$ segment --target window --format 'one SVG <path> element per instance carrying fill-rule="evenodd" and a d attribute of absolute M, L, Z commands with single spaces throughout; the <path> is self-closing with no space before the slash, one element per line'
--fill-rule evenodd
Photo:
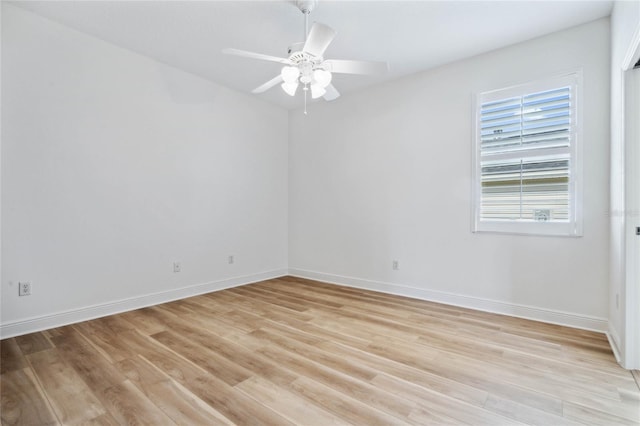
<path fill-rule="evenodd" d="M 575 73 L 515 87 L 482 93 L 476 96 L 474 167 L 474 231 L 486 231 L 527 234 L 581 236 L 581 224 L 580 161 L 578 155 L 578 119 L 579 107 L 578 102 L 580 74 Z"/>

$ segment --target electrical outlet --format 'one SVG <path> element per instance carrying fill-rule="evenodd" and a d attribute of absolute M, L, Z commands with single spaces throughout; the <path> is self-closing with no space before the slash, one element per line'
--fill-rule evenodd
<path fill-rule="evenodd" d="M 228 264 L 234 264 L 235 258 L 234 260 L 234 255 L 229 255 L 228 258 Z"/>
<path fill-rule="evenodd" d="M 181 263 L 179 262 L 174 262 L 173 265 L 173 271 L 174 273 L 178 273 L 181 272 Z"/>
<path fill-rule="evenodd" d="M 392 263 L 392 269 L 395 270 L 399 270 L 399 264 L 398 260 L 393 260 Z"/>
<path fill-rule="evenodd" d="M 20 282 L 19 285 L 19 296 L 26 296 L 31 295 L 31 282 Z"/>

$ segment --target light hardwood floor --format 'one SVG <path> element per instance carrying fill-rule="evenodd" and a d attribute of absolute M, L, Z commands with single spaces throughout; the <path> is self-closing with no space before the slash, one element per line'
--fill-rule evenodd
<path fill-rule="evenodd" d="M 604 335 L 595 333 L 384 294 L 286 277 L 1 341 L 1 424 L 187 424 L 298 425 L 479 424 L 495 425 L 510 424 L 637 424 L 640 420 L 640 392 L 630 372 L 618 367 Z"/>

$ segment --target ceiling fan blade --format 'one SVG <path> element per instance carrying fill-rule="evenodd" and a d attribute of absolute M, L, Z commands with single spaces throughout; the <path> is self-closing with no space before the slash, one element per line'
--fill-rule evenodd
<path fill-rule="evenodd" d="M 377 74 L 385 74 L 388 70 L 388 66 L 387 62 L 360 61 L 350 60 L 327 60 L 323 62 L 325 69 L 333 73 L 360 74 L 366 74 L 370 75 Z"/>
<path fill-rule="evenodd" d="M 325 100 L 330 101 L 337 99 L 340 95 L 340 94 L 335 87 L 331 84 L 330 84 L 325 88 L 326 92 L 323 96 Z"/>
<path fill-rule="evenodd" d="M 257 53 L 252 52 L 238 49 L 231 48 L 227 48 L 222 50 L 223 53 L 254 59 L 277 62 L 282 64 L 291 65 L 292 63 L 289 59 L 285 58 L 281 58 L 273 56 Z"/>
<path fill-rule="evenodd" d="M 308 53 L 316 57 L 321 57 L 335 36 L 336 34 L 335 30 L 323 24 L 316 22 L 314 22 L 303 48 L 303 52 Z"/>
<path fill-rule="evenodd" d="M 253 90 L 252 89 L 252 93 L 256 94 L 265 92 L 266 91 L 276 85 L 284 81 L 283 80 L 280 74 L 272 79 L 258 87 Z"/>

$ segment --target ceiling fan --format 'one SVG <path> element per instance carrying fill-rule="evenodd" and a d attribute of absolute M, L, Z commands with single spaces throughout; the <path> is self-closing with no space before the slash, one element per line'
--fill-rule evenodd
<path fill-rule="evenodd" d="M 312 99 L 322 97 L 329 102 L 337 98 L 341 95 L 331 83 L 333 73 L 356 74 L 378 74 L 387 72 L 388 66 L 386 62 L 377 62 L 348 60 L 324 59 L 323 54 L 337 33 L 328 26 L 314 21 L 310 31 L 308 31 L 308 16 L 317 4 L 317 0 L 296 0 L 295 4 L 305 16 L 305 41 L 293 44 L 288 49 L 288 57 L 283 58 L 231 48 L 224 49 L 223 53 L 249 58 L 275 62 L 285 65 L 281 70 L 280 74 L 253 90 L 255 94 L 262 93 L 279 84 L 288 95 L 294 96 L 299 86 L 301 86 L 305 96 L 305 115 L 307 94 L 310 90 Z"/>

